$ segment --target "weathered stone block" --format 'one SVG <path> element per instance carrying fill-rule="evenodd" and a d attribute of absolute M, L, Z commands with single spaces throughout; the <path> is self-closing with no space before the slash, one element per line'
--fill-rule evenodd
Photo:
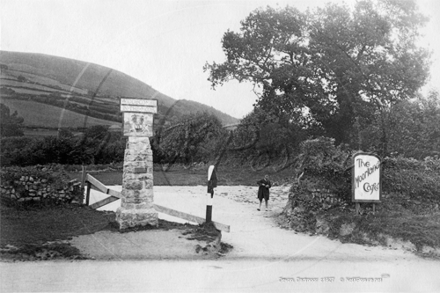
<path fill-rule="evenodd" d="M 135 208 L 135 204 L 131 203 L 124 203 L 126 202 L 122 203 L 121 201 L 121 208 L 128 210 L 131 210 Z"/>
<path fill-rule="evenodd" d="M 149 161 L 152 157 L 152 153 L 148 153 L 145 151 L 141 152 L 143 153 L 139 153 L 127 152 L 125 153 L 124 160 L 129 161 Z"/>
<path fill-rule="evenodd" d="M 124 172 L 135 173 L 135 169 L 138 168 L 143 168 L 147 167 L 146 162 L 130 161 L 126 162 L 124 162 L 123 170 Z"/>
<path fill-rule="evenodd" d="M 152 201 L 151 204 L 146 204 L 144 203 L 140 204 L 136 204 L 134 205 L 134 209 L 148 209 L 152 208 Z"/>
<path fill-rule="evenodd" d="M 143 183 L 139 181 L 134 181 L 132 180 L 128 181 L 128 179 L 125 183 L 124 187 L 129 190 L 141 190 L 143 187 Z"/>
<path fill-rule="evenodd" d="M 149 179 L 145 180 L 145 188 L 148 189 L 152 189 L 153 187 L 153 180 Z"/>
<path fill-rule="evenodd" d="M 131 190 L 123 189 L 121 192 L 121 194 L 123 198 L 124 199 L 136 197 L 139 197 L 140 195 L 140 190 Z"/>
<path fill-rule="evenodd" d="M 123 174 L 123 185 L 124 183 L 124 182 L 135 181 L 144 181 L 148 179 L 153 180 L 153 174 L 149 173 L 145 174 L 124 173 Z"/>
<path fill-rule="evenodd" d="M 149 170 L 145 167 L 135 167 L 134 169 L 134 173 L 136 174 L 140 174 L 147 173 L 147 170 Z"/>
<path fill-rule="evenodd" d="M 128 210 L 121 207 L 117 209 L 116 216 L 116 220 L 118 223 L 121 230 L 137 226 L 144 226 L 149 225 L 158 227 L 158 216 L 157 212 L 153 209 L 132 209 Z"/>

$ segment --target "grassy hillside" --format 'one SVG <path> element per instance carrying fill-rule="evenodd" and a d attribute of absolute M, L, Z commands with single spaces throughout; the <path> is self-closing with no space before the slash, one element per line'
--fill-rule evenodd
<path fill-rule="evenodd" d="M 2 97 L 6 99 L 19 100 L 31 100 L 49 104 L 53 106 L 64 107 L 67 102 L 69 110 L 82 114 L 87 112 L 89 116 L 106 120 L 119 121 L 119 97 L 153 98 L 158 100 L 159 108 L 158 119 L 178 117 L 186 114 L 205 111 L 216 115 L 225 125 L 238 122 L 238 120 L 211 107 L 195 102 L 183 100 L 177 101 L 157 91 L 150 86 L 117 70 L 91 63 L 60 57 L 41 54 L 0 51 L 0 62 L 2 67 L 0 80 L 2 89 Z M 19 113 L 27 110 L 17 109 Z M 99 100 L 106 103 L 98 103 Z"/>
<path fill-rule="evenodd" d="M 71 85 L 94 92 L 98 86 L 108 73 L 111 73 L 104 82 L 99 91 L 99 95 L 122 96 L 152 98 L 157 92 L 148 85 L 121 72 L 99 65 L 66 58 L 47 55 L 2 51 L 0 54 L 1 63 L 5 64 L 12 70 L 21 71 L 57 80 L 62 84 Z M 159 98 L 164 101 L 166 105 L 171 105 L 174 99 L 164 96 Z"/>

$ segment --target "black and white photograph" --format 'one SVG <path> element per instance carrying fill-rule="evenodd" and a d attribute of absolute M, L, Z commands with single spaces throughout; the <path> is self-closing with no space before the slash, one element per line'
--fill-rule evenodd
<path fill-rule="evenodd" d="M 440 1 L 434 0 L 57 0 L 1 0 L 0 13 L 0 292 L 440 292 Z"/>

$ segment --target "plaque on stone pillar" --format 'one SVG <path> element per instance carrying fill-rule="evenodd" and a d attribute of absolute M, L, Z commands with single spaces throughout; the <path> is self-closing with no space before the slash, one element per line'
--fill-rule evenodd
<path fill-rule="evenodd" d="M 116 220 L 121 230 L 132 227 L 149 225 L 154 226 L 158 226 L 158 214 L 154 208 L 153 185 L 153 158 L 150 144 L 149 137 L 153 135 L 153 114 L 157 112 L 157 100 L 152 100 L 129 98 L 123 98 L 121 101 L 121 112 L 123 112 L 124 124 L 123 131 L 124 135 L 128 137 L 124 158 L 121 206 L 116 213 Z"/>
<path fill-rule="evenodd" d="M 150 137 L 153 136 L 153 114 L 143 113 L 123 113 L 123 121 L 124 119 L 123 132 L 124 136 Z"/>

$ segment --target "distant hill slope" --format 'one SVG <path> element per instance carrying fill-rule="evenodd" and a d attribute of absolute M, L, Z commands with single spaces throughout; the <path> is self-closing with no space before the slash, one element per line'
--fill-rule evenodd
<path fill-rule="evenodd" d="M 220 119 L 224 125 L 238 123 L 237 119 L 206 105 L 192 101 L 182 100 L 178 101 L 159 92 L 150 86 L 119 71 L 95 64 L 61 57 L 32 53 L 24 53 L 4 51 L 0 51 L 2 98 L 29 100 L 64 108 L 78 113 L 87 114 L 96 118 L 112 121 L 120 121 L 119 110 L 119 97 L 153 98 L 158 100 L 159 108 L 158 119 L 172 120 L 186 114 L 206 111 L 213 114 Z"/>

